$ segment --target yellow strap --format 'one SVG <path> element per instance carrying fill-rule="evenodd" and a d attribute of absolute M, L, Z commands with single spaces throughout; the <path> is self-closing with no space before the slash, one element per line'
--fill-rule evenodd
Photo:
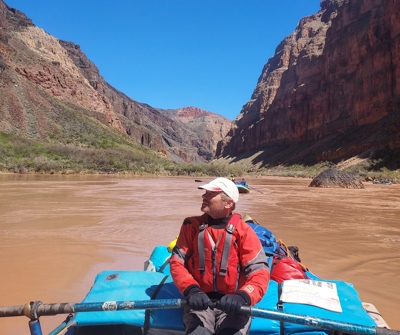
<path fill-rule="evenodd" d="M 176 236 L 176 238 L 172 241 L 170 242 L 167 248 L 168 252 L 172 253 L 172 251 L 176 244 L 178 236 Z"/>

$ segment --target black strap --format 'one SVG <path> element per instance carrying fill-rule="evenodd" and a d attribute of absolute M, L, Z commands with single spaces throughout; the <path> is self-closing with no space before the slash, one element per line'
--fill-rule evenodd
<path fill-rule="evenodd" d="M 151 310 L 147 309 L 145 311 L 145 317 L 143 329 L 143 335 L 147 335 L 147 333 L 149 329 L 150 324 L 150 320 Z M 167 280 L 168 276 L 165 276 L 158 285 L 151 297 L 150 300 L 154 300 L 161 289 L 166 280 Z"/>
<path fill-rule="evenodd" d="M 274 254 L 276 255 L 270 256 L 272 257 L 270 270 L 271 276 L 273 272 L 273 270 L 274 268 L 276 264 L 277 264 L 283 259 L 287 258 L 288 257 L 278 254 Z"/>
<path fill-rule="evenodd" d="M 160 267 L 158 271 L 158 272 L 162 272 L 166 266 L 170 263 L 170 260 L 172 256 L 169 256 L 165 261 Z"/>
<path fill-rule="evenodd" d="M 283 301 L 281 300 L 282 290 L 282 284 L 278 284 L 278 295 L 277 310 L 283 311 Z M 280 320 L 280 335 L 284 335 L 284 324 L 282 320 Z"/>

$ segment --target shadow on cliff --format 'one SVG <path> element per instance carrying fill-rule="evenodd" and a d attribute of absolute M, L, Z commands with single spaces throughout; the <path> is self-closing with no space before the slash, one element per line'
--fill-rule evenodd
<path fill-rule="evenodd" d="M 392 171 L 400 169 L 400 149 L 394 149 L 400 147 L 400 134 L 397 129 L 400 129 L 400 111 L 395 111 L 374 123 L 366 125 L 357 125 L 348 128 L 345 133 L 338 132 L 327 135 L 315 141 L 304 141 L 300 143 L 275 143 L 258 150 L 237 155 L 230 161 L 231 163 L 246 162 L 258 167 L 256 168 L 297 165 L 311 166 L 321 162 L 330 162 L 336 164 L 351 158 L 356 157 L 368 161 L 364 167 L 365 170 L 376 171 L 385 168 Z"/>

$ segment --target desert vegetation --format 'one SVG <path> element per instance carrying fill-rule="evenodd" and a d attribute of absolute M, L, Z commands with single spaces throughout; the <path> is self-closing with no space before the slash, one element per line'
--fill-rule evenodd
<path fill-rule="evenodd" d="M 134 142 L 127 141 L 123 142 L 109 138 L 104 138 L 93 136 L 87 136 L 74 143 L 62 143 L 54 141 L 39 142 L 15 135 L 0 132 L 0 171 L 6 172 L 23 173 L 75 174 L 92 174 L 96 173 L 146 175 L 190 175 L 194 176 L 213 175 L 243 174 L 242 170 L 227 165 L 213 164 L 177 164 L 170 161 L 163 155 L 138 144 Z"/>
<path fill-rule="evenodd" d="M 115 174 L 187 176 L 226 176 L 232 174 L 239 176 L 245 175 L 252 176 L 275 176 L 312 178 L 327 169 L 337 168 L 347 172 L 355 173 L 366 180 L 370 179 L 389 180 L 395 183 L 400 183 L 400 169 L 390 169 L 391 163 L 387 163 L 389 167 L 383 165 L 388 158 L 361 159 L 355 164 L 348 166 L 344 164 L 335 164 L 331 162 L 323 162 L 310 166 L 298 164 L 287 166 L 269 166 L 257 167 L 248 162 L 232 163 L 224 159 L 216 160 L 207 164 L 179 164 L 169 161 L 165 156 L 129 140 L 123 141 L 111 137 L 93 136 L 87 135 L 74 142 L 69 141 L 64 143 L 48 140 L 40 142 L 15 135 L 0 132 L 0 171 L 18 173 L 78 174 Z"/>

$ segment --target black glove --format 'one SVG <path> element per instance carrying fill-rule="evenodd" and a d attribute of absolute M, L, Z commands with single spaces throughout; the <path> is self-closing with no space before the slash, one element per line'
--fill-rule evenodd
<path fill-rule="evenodd" d="M 225 294 L 221 299 L 219 303 L 219 309 L 220 309 L 228 314 L 234 314 L 238 312 L 242 306 L 246 304 L 246 302 L 244 298 L 240 295 L 236 294 Z"/>
<path fill-rule="evenodd" d="M 187 301 L 189 305 L 192 309 L 200 311 L 201 310 L 205 310 L 211 305 L 211 301 L 207 295 L 202 291 L 201 291 L 199 287 L 192 287 L 188 292 L 186 298 L 187 296 Z"/>

